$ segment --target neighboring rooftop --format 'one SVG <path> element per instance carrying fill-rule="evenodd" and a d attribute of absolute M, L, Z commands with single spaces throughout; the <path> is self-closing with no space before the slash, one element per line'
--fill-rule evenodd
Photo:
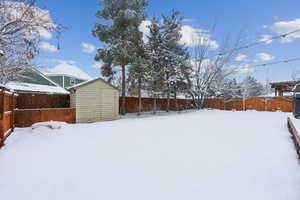
<path fill-rule="evenodd" d="M 88 81 L 84 82 L 78 84 L 67 88 L 68 90 L 73 89 L 79 88 L 80 87 L 94 82 L 98 80 L 100 80 L 104 83 L 117 90 L 118 90 L 120 89 L 115 86 L 111 84 L 103 79 L 99 77 L 97 78 L 95 78 Z"/>
<path fill-rule="evenodd" d="M 8 83 L 5 86 L 13 90 L 21 92 L 28 92 L 45 93 L 53 93 L 64 94 L 68 94 L 70 93 L 63 88 L 58 86 L 53 86 L 36 84 L 26 83 L 13 81 Z"/>
<path fill-rule="evenodd" d="M 90 80 L 92 79 L 88 74 L 83 71 L 78 67 L 72 63 L 70 64 L 61 63 L 56 66 L 52 67 L 49 67 L 42 69 L 42 71 L 45 75 L 49 76 L 54 75 L 69 76 L 78 78 L 84 80 Z"/>

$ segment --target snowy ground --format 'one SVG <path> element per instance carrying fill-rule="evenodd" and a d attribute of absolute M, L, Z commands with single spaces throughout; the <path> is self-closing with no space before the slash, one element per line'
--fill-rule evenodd
<path fill-rule="evenodd" d="M 202 199 L 209 200 L 300 200 L 300 167 L 294 147 L 286 127 L 286 118 L 288 114 L 282 113 L 252 112 L 199 111 L 181 114 L 174 114 L 167 116 L 136 118 L 132 117 L 116 121 L 82 125 L 72 125 L 56 130 L 50 130 L 41 127 L 34 130 L 26 129 L 19 129 L 10 137 L 7 145 L 0 152 L 0 198 L 4 200 L 94 200 L 198 200 Z"/>

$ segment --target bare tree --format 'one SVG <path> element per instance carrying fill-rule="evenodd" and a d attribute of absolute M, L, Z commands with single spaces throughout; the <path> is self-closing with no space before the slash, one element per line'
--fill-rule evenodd
<path fill-rule="evenodd" d="M 292 80 L 295 81 L 300 81 L 300 70 L 293 70 L 291 76 Z"/>
<path fill-rule="evenodd" d="M 189 80 L 189 84 L 191 85 L 189 92 L 195 103 L 195 105 L 198 109 L 202 108 L 205 97 L 207 96 L 214 85 L 221 85 L 219 84 L 213 84 L 217 82 L 225 80 L 225 78 L 231 75 L 236 72 L 236 69 L 230 67 L 230 64 L 239 52 L 238 48 L 242 40 L 238 39 L 231 46 L 230 37 L 225 38 L 224 42 L 219 49 L 219 51 L 216 55 L 210 56 L 212 50 L 211 46 L 211 42 L 209 38 L 205 38 L 201 37 L 201 38 L 194 39 L 193 43 L 192 58 L 191 65 L 193 69 L 192 76 Z"/>
<path fill-rule="evenodd" d="M 1 50 L 0 59 L 0 83 L 4 84 L 11 80 L 15 79 L 31 64 L 31 60 L 37 56 L 39 52 L 39 44 L 42 36 L 47 37 L 51 37 L 51 32 L 55 32 L 56 36 L 59 37 L 59 31 L 61 27 L 53 22 L 49 14 L 49 11 L 37 7 L 34 0 L 16 0 L 12 1 L 0 0 L 0 52 Z"/>

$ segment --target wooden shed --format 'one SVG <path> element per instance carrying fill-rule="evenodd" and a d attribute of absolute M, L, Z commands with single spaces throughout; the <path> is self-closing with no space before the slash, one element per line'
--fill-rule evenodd
<path fill-rule="evenodd" d="M 119 118 L 119 89 L 105 81 L 101 78 L 97 78 L 92 80 L 91 80 L 68 88 L 70 92 L 70 104 L 72 108 L 76 108 L 76 123 L 89 123 L 94 122 L 114 120 Z"/>

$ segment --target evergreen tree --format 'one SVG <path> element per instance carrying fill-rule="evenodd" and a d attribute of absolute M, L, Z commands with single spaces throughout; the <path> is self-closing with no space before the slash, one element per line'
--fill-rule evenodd
<path fill-rule="evenodd" d="M 147 88 L 150 93 L 154 98 L 154 114 L 156 111 L 156 103 L 158 96 L 163 89 L 163 74 L 162 72 L 164 64 L 165 52 L 164 53 L 163 38 L 162 31 L 157 19 L 154 17 L 151 22 L 151 26 L 150 24 L 149 29 L 148 43 L 146 49 L 146 53 L 149 59 L 148 68 L 146 76 L 147 80 Z"/>
<path fill-rule="evenodd" d="M 259 96 L 263 94 L 264 88 L 262 84 L 258 82 L 255 78 L 251 76 L 247 76 L 241 83 L 242 95 L 244 97 L 252 97 Z"/>
<path fill-rule="evenodd" d="M 182 36 L 180 32 L 182 24 L 182 18 L 179 18 L 179 13 L 173 10 L 171 16 L 163 16 L 163 20 L 162 25 L 158 23 L 156 18 L 152 19 L 152 23 L 150 26 L 150 35 L 148 38 L 148 53 L 150 61 L 150 74 L 149 72 L 150 81 L 149 86 L 157 98 L 157 93 L 167 96 L 168 101 L 167 106 L 167 111 L 169 110 L 170 104 L 170 97 L 171 93 L 178 93 L 176 91 L 179 87 L 182 88 L 183 79 L 185 76 L 181 73 L 186 73 L 189 71 L 185 69 L 188 58 L 189 60 L 189 55 L 186 48 L 182 45 L 179 42 Z"/>
<path fill-rule="evenodd" d="M 133 63 L 138 50 L 139 43 L 142 39 L 143 35 L 139 30 L 139 26 L 146 17 L 146 13 L 145 9 L 148 4 L 146 0 L 102 0 L 100 4 L 102 9 L 97 12 L 97 18 L 107 21 L 109 23 L 98 23 L 96 24 L 92 33 L 96 37 L 101 41 L 107 44 L 105 47 L 99 49 L 95 58 L 96 61 L 102 61 L 106 64 L 102 65 L 107 69 L 102 70 L 104 76 L 110 77 L 113 75 L 112 70 L 108 69 L 116 66 L 120 66 L 122 70 L 122 95 L 121 114 L 125 114 L 125 106 L 126 84 L 126 66 Z"/>
<path fill-rule="evenodd" d="M 141 40 L 140 47 L 138 53 L 129 69 L 129 75 L 128 79 L 129 83 L 129 88 L 128 88 L 130 92 L 131 93 L 138 96 L 139 100 L 139 109 L 138 114 L 140 114 L 142 110 L 142 99 L 141 101 L 142 93 L 142 89 L 145 89 L 145 84 L 147 80 L 147 73 L 149 69 L 149 61 L 146 53 L 145 44 Z"/>
<path fill-rule="evenodd" d="M 162 34 L 164 57 L 162 61 L 163 63 L 163 71 L 162 71 L 165 83 L 164 93 L 166 93 L 167 99 L 167 111 L 169 111 L 170 103 L 170 95 L 173 90 L 174 93 L 174 89 L 177 89 L 177 87 L 174 88 L 174 86 L 178 85 L 178 78 L 182 72 L 181 68 L 188 57 L 185 49 L 183 45 L 179 44 L 179 42 L 182 36 L 180 32 L 182 25 L 182 18 L 179 18 L 179 12 L 173 10 L 171 16 L 163 16 Z M 173 88 L 170 88 L 172 84 Z"/>

